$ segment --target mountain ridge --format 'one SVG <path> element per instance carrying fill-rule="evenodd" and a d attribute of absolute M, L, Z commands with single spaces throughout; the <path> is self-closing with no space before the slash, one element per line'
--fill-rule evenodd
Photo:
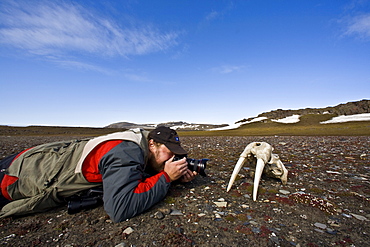
<path fill-rule="evenodd" d="M 256 121 L 261 121 L 264 119 L 269 119 L 273 121 L 278 121 L 278 120 L 295 116 L 304 116 L 312 114 L 326 114 L 332 118 L 336 117 L 367 113 L 370 113 L 370 100 L 362 99 L 362 100 L 338 104 L 339 105 L 320 108 L 307 108 L 295 110 L 287 109 L 289 110 L 278 109 L 267 112 L 262 113 L 255 117 L 247 118 L 235 122 L 236 125 L 241 125 Z M 139 124 L 128 122 L 120 122 L 114 123 L 104 127 L 105 128 L 120 128 L 124 129 L 141 128 L 150 130 L 162 125 L 175 129 L 184 131 L 203 130 L 214 130 L 231 127 L 227 124 L 205 124 L 189 123 L 182 121 L 175 121 L 173 122 L 168 122 L 156 124 Z"/>
<path fill-rule="evenodd" d="M 168 122 L 156 124 L 137 124 L 129 122 L 119 122 L 111 124 L 105 127 L 106 128 L 122 128 L 126 129 L 139 128 L 147 129 L 148 130 L 156 128 L 158 126 L 166 126 L 174 129 L 189 130 L 206 130 L 215 128 L 219 128 L 224 127 L 229 125 L 227 124 L 201 124 L 189 123 L 181 121 L 176 121 L 172 122 Z"/>
<path fill-rule="evenodd" d="M 278 109 L 266 112 L 260 114 L 256 117 L 252 117 L 247 119 L 245 118 L 236 122 L 236 124 L 241 123 L 247 122 L 260 117 L 264 117 L 272 119 L 280 119 L 295 115 L 321 114 L 331 114 L 335 116 L 339 116 L 344 115 L 344 116 L 365 113 L 370 113 L 370 100 L 364 99 L 362 100 L 356 101 L 339 104 L 335 106 L 331 106 L 323 108 L 307 108 L 295 110 L 290 109 L 286 110 Z"/>

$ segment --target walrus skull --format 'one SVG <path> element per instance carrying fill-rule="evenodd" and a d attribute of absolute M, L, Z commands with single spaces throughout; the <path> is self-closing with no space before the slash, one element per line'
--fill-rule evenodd
<path fill-rule="evenodd" d="M 283 184 L 286 184 L 287 182 L 288 171 L 280 160 L 278 155 L 272 153 L 273 149 L 269 143 L 263 142 L 253 142 L 248 144 L 244 150 L 241 154 L 239 159 L 236 164 L 227 188 L 227 192 L 230 190 L 239 172 L 246 161 L 248 161 L 256 166 L 254 178 L 253 196 L 253 200 L 256 201 L 258 188 L 262 173 L 266 174 L 266 176 L 274 178 L 279 178 Z"/>

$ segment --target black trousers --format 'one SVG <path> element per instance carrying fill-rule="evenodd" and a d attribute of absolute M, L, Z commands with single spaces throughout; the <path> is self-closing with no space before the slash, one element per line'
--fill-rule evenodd
<path fill-rule="evenodd" d="M 2 181 L 4 176 L 5 175 L 4 170 L 8 168 L 14 159 L 18 154 L 14 154 L 14 155 L 9 156 L 0 161 L 0 185 Z M 0 209 L 8 203 L 10 202 L 9 200 L 4 197 L 3 196 L 0 189 Z"/>

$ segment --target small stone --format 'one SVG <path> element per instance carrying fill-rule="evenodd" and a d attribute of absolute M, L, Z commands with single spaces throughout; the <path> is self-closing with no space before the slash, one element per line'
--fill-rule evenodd
<path fill-rule="evenodd" d="M 177 210 L 171 210 L 173 211 L 169 214 L 172 216 L 182 216 L 183 214 L 181 211 Z"/>
<path fill-rule="evenodd" d="M 219 198 L 218 201 L 221 202 L 225 202 L 225 199 L 223 198 Z"/>
<path fill-rule="evenodd" d="M 115 247 L 125 247 L 125 243 L 123 241 L 122 243 L 115 245 Z"/>
<path fill-rule="evenodd" d="M 320 229 L 324 229 L 324 230 L 328 227 L 324 224 L 320 223 L 315 223 L 314 226 L 320 228 Z"/>
<path fill-rule="evenodd" d="M 280 193 L 286 195 L 290 194 L 290 192 L 286 190 L 279 190 Z"/>
<path fill-rule="evenodd" d="M 331 225 L 329 226 L 334 227 L 340 227 L 340 225 L 338 223 L 334 222 L 329 224 Z"/>
<path fill-rule="evenodd" d="M 213 202 L 215 203 L 217 207 L 227 207 L 227 202 Z"/>
<path fill-rule="evenodd" d="M 198 217 L 202 217 L 206 215 L 207 214 L 201 213 L 200 214 L 199 212 Z"/>
<path fill-rule="evenodd" d="M 303 219 L 306 219 L 307 221 L 307 215 L 301 215 L 299 216 Z"/>
<path fill-rule="evenodd" d="M 359 215 L 351 213 L 350 213 L 352 216 L 359 220 L 364 221 L 369 221 L 366 217 Z"/>
<path fill-rule="evenodd" d="M 160 209 L 160 210 L 163 214 L 168 215 L 171 213 L 171 209 Z"/>
<path fill-rule="evenodd" d="M 339 175 L 342 173 L 335 171 L 331 171 L 327 170 L 326 173 L 331 174 L 335 174 Z"/>
<path fill-rule="evenodd" d="M 241 207 L 245 209 L 245 208 L 249 208 L 249 205 L 242 204 Z"/>
<path fill-rule="evenodd" d="M 337 231 L 333 229 L 329 228 L 328 229 L 327 227 L 326 232 L 333 235 L 337 234 Z"/>
<path fill-rule="evenodd" d="M 349 218 L 352 218 L 352 216 L 344 213 L 342 213 L 342 216 Z"/>
<path fill-rule="evenodd" d="M 123 234 L 127 234 L 128 235 L 134 232 L 134 231 L 131 227 L 127 227 L 123 232 Z"/>
<path fill-rule="evenodd" d="M 314 230 L 321 233 L 324 233 L 324 231 L 320 229 L 315 228 Z"/>
<path fill-rule="evenodd" d="M 158 211 L 154 214 L 154 218 L 159 219 L 163 219 L 165 217 L 163 213 L 159 211 Z"/>

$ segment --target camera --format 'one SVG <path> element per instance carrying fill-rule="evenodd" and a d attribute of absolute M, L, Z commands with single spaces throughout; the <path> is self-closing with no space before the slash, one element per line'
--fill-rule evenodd
<path fill-rule="evenodd" d="M 185 157 L 188 164 L 188 169 L 191 171 L 195 171 L 202 176 L 205 177 L 207 176 L 205 172 L 206 166 L 206 162 L 210 159 L 197 159 L 187 158 L 187 156 L 175 156 L 173 160 L 174 161 L 180 160 L 181 159 Z"/>

